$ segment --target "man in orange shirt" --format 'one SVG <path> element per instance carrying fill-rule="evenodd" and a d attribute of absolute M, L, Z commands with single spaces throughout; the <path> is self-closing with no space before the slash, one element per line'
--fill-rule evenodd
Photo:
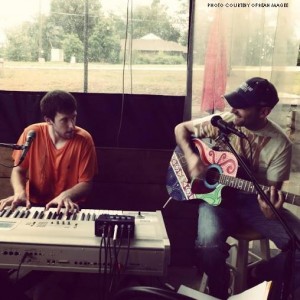
<path fill-rule="evenodd" d="M 33 205 L 45 206 L 46 209 L 52 206 L 57 206 L 57 213 L 65 206 L 67 212 L 72 212 L 79 209 L 79 205 L 85 202 L 87 197 L 91 190 L 93 178 L 97 172 L 97 159 L 93 140 L 90 134 L 85 130 L 75 125 L 77 114 L 77 105 L 75 97 L 67 92 L 60 90 L 54 90 L 46 94 L 42 99 L 40 103 L 41 112 L 45 122 L 29 125 L 20 136 L 18 144 L 23 146 L 31 135 L 32 141 L 25 157 L 21 155 L 20 151 L 15 150 L 12 156 L 14 160 L 16 167 L 12 169 L 11 179 L 14 195 L 8 197 L 4 199 L 0 200 L 0 211 L 9 206 L 13 209 L 20 205 L 24 205 L 29 208 Z"/>

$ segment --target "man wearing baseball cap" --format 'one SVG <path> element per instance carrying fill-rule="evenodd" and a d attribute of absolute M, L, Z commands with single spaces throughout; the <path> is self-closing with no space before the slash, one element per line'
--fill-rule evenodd
<path fill-rule="evenodd" d="M 202 175 L 203 165 L 199 156 L 191 146 L 191 136 L 201 139 L 208 138 L 217 141 L 218 151 L 229 151 L 224 144 L 217 139 L 221 133 L 228 135 L 229 141 L 241 158 L 245 161 L 258 182 L 263 185 L 271 187 L 271 200 L 275 207 L 295 231 L 296 235 L 300 236 L 300 220 L 283 207 L 283 199 L 281 192 L 277 192 L 282 186 L 283 182 L 289 179 L 292 150 L 292 143 L 281 128 L 275 122 L 268 118 L 270 113 L 279 100 L 276 89 L 272 83 L 266 79 L 259 77 L 253 77 L 244 82 L 234 91 L 223 96 L 230 106 L 232 111 L 180 123 L 175 128 L 176 141 L 186 158 L 189 178 L 194 178 Z M 199 211 L 197 236 L 195 246 L 197 263 L 207 275 L 210 294 L 215 297 L 227 300 L 230 277 L 230 273 L 226 261 L 228 256 L 229 246 L 226 242 L 227 238 L 241 227 L 252 228 L 274 242 L 277 247 L 283 251 L 268 263 L 253 271 L 252 275 L 258 276 L 261 281 L 266 280 L 280 283 L 284 275 L 284 263 L 289 243 L 289 237 L 282 225 L 264 200 L 255 193 L 248 193 L 235 189 L 222 187 L 222 200 L 219 205 L 214 206 L 205 201 L 199 200 Z M 299 272 L 300 268 L 299 251 L 296 251 L 296 263 L 294 263 L 295 289 L 300 286 Z M 280 293 L 272 292 L 272 299 L 280 299 Z"/>
<path fill-rule="evenodd" d="M 263 107 L 266 106 L 272 108 L 277 104 L 279 100 L 278 96 L 277 91 L 273 84 L 266 79 L 258 77 L 254 77 L 241 84 L 237 89 L 237 90 L 224 96 L 227 101 L 231 107 L 238 108 L 245 108 L 253 106 Z"/>

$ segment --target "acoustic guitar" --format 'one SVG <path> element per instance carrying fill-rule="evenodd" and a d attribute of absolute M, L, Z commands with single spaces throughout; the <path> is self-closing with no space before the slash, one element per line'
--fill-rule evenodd
<path fill-rule="evenodd" d="M 204 170 L 200 176 L 196 178 L 189 178 L 187 170 L 187 163 L 183 153 L 179 146 L 176 147 L 172 155 L 167 172 L 167 190 L 171 198 L 175 200 L 202 200 L 212 205 L 216 206 L 220 204 L 222 200 L 222 189 L 226 186 L 231 187 L 246 192 L 257 194 L 255 187 L 252 182 L 241 178 L 237 178 L 238 166 L 238 162 L 235 156 L 230 151 L 218 151 L 214 150 L 203 141 L 197 138 L 193 138 L 192 142 L 195 147 L 195 151 L 199 156 L 199 161 L 202 165 L 203 170 Z M 288 193 L 283 191 L 285 202 L 300 206 L 300 196 Z M 260 186 L 264 192 L 268 191 L 269 187 L 261 185 Z"/>

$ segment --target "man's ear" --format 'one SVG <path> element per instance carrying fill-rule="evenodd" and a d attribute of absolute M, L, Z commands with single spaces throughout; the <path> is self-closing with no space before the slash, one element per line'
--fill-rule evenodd
<path fill-rule="evenodd" d="M 260 110 L 260 114 L 261 118 L 263 118 L 267 117 L 270 113 L 272 109 L 273 108 L 267 107 L 261 107 Z"/>
<path fill-rule="evenodd" d="M 52 125 L 53 123 L 53 122 L 49 117 L 45 116 L 44 115 L 44 120 L 48 125 Z"/>

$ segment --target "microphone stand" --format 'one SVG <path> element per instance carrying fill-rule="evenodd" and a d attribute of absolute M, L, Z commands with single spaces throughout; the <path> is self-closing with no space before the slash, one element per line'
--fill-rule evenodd
<path fill-rule="evenodd" d="M 275 207 L 263 190 L 250 170 L 246 164 L 238 154 L 231 144 L 227 135 L 230 132 L 222 132 L 220 129 L 220 134 L 217 140 L 220 140 L 225 143 L 230 150 L 238 160 L 239 164 L 247 174 L 251 180 L 257 192 L 268 205 L 271 209 L 284 228 L 286 232 L 290 237 L 289 248 L 290 253 L 288 257 L 289 259 L 285 263 L 285 269 L 295 262 L 295 251 L 300 249 L 300 242 L 298 238 L 293 231 L 280 214 Z M 283 281 L 281 291 L 281 299 L 283 300 L 287 299 L 289 289 L 288 284 L 290 282 L 291 272 L 290 272 L 289 276 Z M 286 269 L 285 272 L 286 274 Z"/>
<path fill-rule="evenodd" d="M 14 150 L 22 150 L 24 149 L 24 145 L 10 144 L 4 143 L 0 143 L 0 147 L 13 149 Z M 1 165 L 8 168 L 13 168 L 19 165 L 20 163 L 18 165 L 14 166 L 9 166 L 2 164 Z"/>
<path fill-rule="evenodd" d="M 0 147 L 9 148 L 10 148 L 14 150 L 23 150 L 24 146 L 25 145 L 10 144 L 4 143 L 0 143 Z"/>

